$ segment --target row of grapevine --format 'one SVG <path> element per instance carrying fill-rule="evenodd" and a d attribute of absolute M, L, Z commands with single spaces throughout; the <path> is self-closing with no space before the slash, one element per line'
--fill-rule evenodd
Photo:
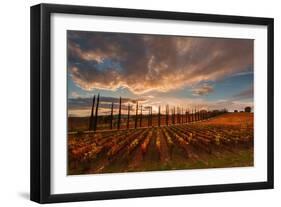
<path fill-rule="evenodd" d="M 71 134 L 68 140 L 68 148 L 69 160 L 72 164 L 73 169 L 82 163 L 86 166 L 87 172 L 96 173 L 102 172 L 114 162 L 118 162 L 131 163 L 130 170 L 135 166 L 140 166 L 149 149 L 154 151 L 158 154 L 159 162 L 166 163 L 173 158 L 174 150 L 180 150 L 183 154 L 183 158 L 187 160 L 198 161 L 203 161 L 200 157 L 202 153 L 211 154 L 220 150 L 232 152 L 235 147 L 253 147 L 253 130 L 244 130 L 239 127 L 231 126 L 226 126 L 222 127 L 218 126 L 203 125 L 199 123 L 185 125 L 184 124 L 164 126 L 148 128 L 142 128 L 122 130 L 110 130 L 93 133 Z M 134 156 L 139 157 L 134 162 Z"/>

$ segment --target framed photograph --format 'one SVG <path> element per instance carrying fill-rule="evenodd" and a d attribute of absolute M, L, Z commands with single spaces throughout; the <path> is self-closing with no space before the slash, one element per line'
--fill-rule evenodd
<path fill-rule="evenodd" d="M 273 188 L 273 19 L 269 18 L 187 13 L 63 5 L 42 4 L 31 7 L 31 200 L 41 203 L 61 202 L 188 194 Z"/>

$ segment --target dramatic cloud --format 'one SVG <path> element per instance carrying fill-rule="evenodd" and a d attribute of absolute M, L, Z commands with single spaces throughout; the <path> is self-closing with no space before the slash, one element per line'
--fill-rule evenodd
<path fill-rule="evenodd" d="M 207 95 L 212 92 L 214 91 L 213 87 L 209 85 L 205 84 L 201 86 L 193 89 L 192 91 L 194 96 L 198 96 Z"/>
<path fill-rule="evenodd" d="M 112 33 L 68 31 L 68 71 L 72 79 L 76 85 L 85 90 L 100 89 L 115 90 L 121 87 L 125 87 L 134 93 L 139 94 L 154 90 L 164 92 L 205 81 L 216 80 L 229 75 L 242 74 L 245 70 L 253 65 L 253 40 L 217 38 L 206 38 L 184 37 L 156 35 L 144 35 Z M 198 95 L 203 95 L 209 93 L 213 89 L 205 87 L 200 90 L 193 92 Z"/>

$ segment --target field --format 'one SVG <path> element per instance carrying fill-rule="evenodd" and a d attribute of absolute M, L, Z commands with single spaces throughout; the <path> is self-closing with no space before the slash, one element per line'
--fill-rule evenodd
<path fill-rule="evenodd" d="M 163 170 L 192 169 L 212 168 L 253 166 L 254 161 L 253 154 L 253 113 L 244 113 L 227 113 L 203 120 L 190 123 L 181 123 L 173 125 L 169 125 L 133 128 L 116 130 L 101 130 L 94 132 L 68 132 L 68 175 L 103 173 L 131 172 Z"/>

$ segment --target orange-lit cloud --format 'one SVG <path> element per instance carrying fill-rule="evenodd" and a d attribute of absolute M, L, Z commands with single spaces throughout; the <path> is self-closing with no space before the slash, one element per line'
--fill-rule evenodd
<path fill-rule="evenodd" d="M 75 84 L 81 88 L 88 91 L 96 88 L 110 90 L 115 90 L 120 87 L 125 87 L 136 94 L 142 94 L 151 91 L 160 91 L 165 92 L 191 85 L 204 81 L 217 80 L 227 76 L 242 73 L 249 67 L 253 65 L 253 40 L 237 39 L 209 38 L 182 37 L 154 35 L 145 35 L 91 32 L 86 32 L 68 31 L 68 70 L 71 77 Z M 213 91 L 210 86 L 204 86 L 200 89 L 194 89 L 194 94 L 203 95 Z"/>
<path fill-rule="evenodd" d="M 210 85 L 205 84 L 201 86 L 193 89 L 192 91 L 194 96 L 197 96 L 208 95 L 208 94 L 213 92 L 214 90 L 212 86 Z"/>

